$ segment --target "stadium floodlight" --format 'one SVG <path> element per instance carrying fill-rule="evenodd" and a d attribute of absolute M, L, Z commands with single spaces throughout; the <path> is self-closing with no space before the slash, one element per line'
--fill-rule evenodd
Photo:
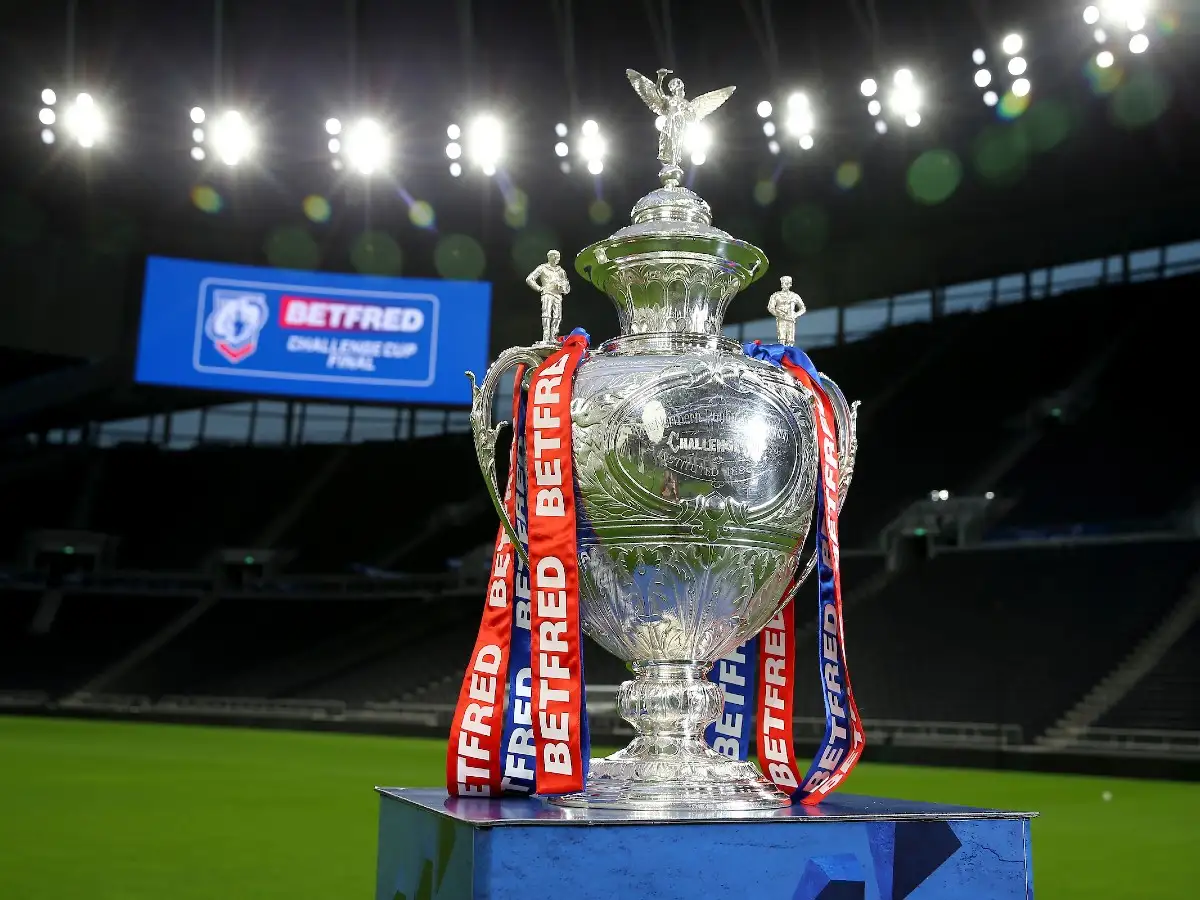
<path fill-rule="evenodd" d="M 568 126 L 564 123 L 560 122 L 556 124 L 555 129 L 556 137 L 565 138 L 569 132 Z"/>
<path fill-rule="evenodd" d="M 809 150 L 813 148 L 814 144 L 814 139 L 812 134 L 803 134 L 799 139 L 798 144 L 802 150 Z"/>
<path fill-rule="evenodd" d="M 1028 78 L 1024 77 L 1029 69 L 1029 63 L 1025 57 L 1018 55 L 1026 46 L 1024 38 L 1017 33 L 1010 33 L 1000 40 L 1000 52 L 1009 57 L 1002 67 L 998 66 L 994 72 L 991 68 L 980 68 L 975 72 L 974 82 L 982 92 L 981 96 L 985 105 L 994 108 L 1000 104 L 1000 97 L 1008 92 L 1020 98 L 1029 94 L 1030 84 Z M 1024 109 L 1023 105 L 1014 106 L 1006 105 L 1001 107 L 1000 114 L 1009 117 Z M 1017 85 L 1021 86 L 1021 94 L 1014 89 Z M 977 53 L 973 58 L 977 61 L 979 57 Z"/>
<path fill-rule="evenodd" d="M 768 148 L 769 152 L 773 155 L 778 155 L 781 149 L 780 145 L 776 140 L 772 140 L 768 142 Z"/>
<path fill-rule="evenodd" d="M 986 53 L 982 48 L 978 48 L 973 51 L 972 58 L 975 65 L 982 66 L 986 60 Z"/>
<path fill-rule="evenodd" d="M 788 112 L 785 126 L 791 135 L 802 138 L 807 135 L 811 135 L 815 126 L 815 120 L 810 100 L 806 94 L 797 91 L 788 97 Z"/>
<path fill-rule="evenodd" d="M 365 116 L 347 128 L 344 139 L 345 155 L 348 164 L 361 175 L 368 176 L 387 168 L 391 154 L 391 137 L 376 119 Z"/>
<path fill-rule="evenodd" d="M 462 148 L 460 144 L 452 141 L 447 144 L 446 149 L 446 154 L 449 159 L 456 160 L 460 158 L 462 154 Z"/>
<path fill-rule="evenodd" d="M 763 132 L 764 136 L 771 138 L 775 136 L 777 130 L 774 122 L 768 121 L 763 124 Z"/>
<path fill-rule="evenodd" d="M 462 175 L 462 165 L 456 161 L 450 164 L 449 169 L 451 175 L 456 178 Z"/>
<path fill-rule="evenodd" d="M 342 123 L 337 117 L 331 117 L 326 120 L 325 125 L 325 132 L 331 136 L 335 136 L 340 134 L 342 130 Z"/>
<path fill-rule="evenodd" d="M 498 164 L 503 157 L 504 147 L 504 130 L 499 120 L 492 114 L 482 114 L 475 118 L 468 128 L 466 150 L 471 160 L 488 176 L 494 175 Z"/>
<path fill-rule="evenodd" d="M 461 136 L 461 128 L 456 124 L 451 124 L 447 127 L 446 132 L 447 136 L 450 140 L 455 141 L 459 140 Z"/>
<path fill-rule="evenodd" d="M 770 117 L 773 109 L 772 105 L 767 99 L 759 102 L 756 109 L 759 116 L 764 119 Z"/>
<path fill-rule="evenodd" d="M 889 132 L 889 119 L 894 123 L 904 122 L 913 128 L 922 121 L 921 110 L 923 103 L 922 90 L 912 70 L 906 67 L 899 67 L 886 81 L 867 78 L 860 87 L 860 92 L 869 99 L 866 105 L 867 113 L 875 119 L 874 129 L 880 136 Z"/>
<path fill-rule="evenodd" d="M 1101 68 L 1110 68 L 1114 63 L 1121 44 L 1126 42 L 1129 53 L 1139 55 L 1146 52 L 1150 45 L 1150 37 L 1143 31 L 1147 26 L 1147 14 L 1151 5 L 1145 0 L 1103 0 L 1103 2 L 1086 7 L 1083 14 L 1084 22 L 1090 26 L 1094 26 L 1093 37 L 1098 44 L 1114 48 L 1099 51 L 1094 58 L 1095 65 Z M 1113 44 L 1109 44 L 1109 36 L 1114 38 Z"/>
<path fill-rule="evenodd" d="M 209 132 L 209 140 L 214 153 L 226 166 L 235 167 L 252 154 L 255 147 L 255 137 L 253 131 L 240 112 L 236 110 L 226 110 L 211 124 Z"/>
<path fill-rule="evenodd" d="M 198 162 L 204 160 L 206 156 L 204 148 L 200 146 L 192 146 L 190 153 L 192 159 Z"/>
<path fill-rule="evenodd" d="M 919 110 L 921 103 L 921 95 L 910 69 L 902 68 L 895 73 L 893 80 L 893 88 L 888 100 L 888 105 L 893 113 L 912 127 L 920 123 Z"/>
<path fill-rule="evenodd" d="M 47 106 L 52 106 L 56 103 L 57 99 L 55 91 L 50 88 L 45 88 L 41 93 L 41 102 Z"/>
<path fill-rule="evenodd" d="M 559 158 L 566 157 L 569 153 L 569 148 L 566 142 L 560 141 L 556 143 L 554 148 L 556 156 L 561 157 Z"/>
<path fill-rule="evenodd" d="M 206 113 L 202 107 L 197 106 L 190 109 L 189 118 L 194 124 L 199 125 L 205 121 Z"/>
<path fill-rule="evenodd" d="M 91 148 L 107 134 L 107 123 L 99 106 L 88 92 L 80 92 L 64 114 L 63 124 L 66 130 L 82 148 Z"/>
<path fill-rule="evenodd" d="M 41 132 L 40 136 L 43 143 L 49 145 L 53 144 L 56 139 L 54 132 L 49 128 L 44 128 Z"/>
<path fill-rule="evenodd" d="M 56 115 L 53 109 L 46 107 L 39 111 L 39 121 L 44 125 L 53 125 L 56 120 Z"/>
<path fill-rule="evenodd" d="M 594 120 L 588 119 L 582 125 L 580 129 L 580 137 L 577 144 L 578 153 L 584 160 L 588 171 L 593 175 L 598 175 L 603 172 L 604 164 L 603 159 L 607 149 L 606 142 L 601 133 L 598 123 Z"/>
<path fill-rule="evenodd" d="M 686 131 L 684 137 L 684 144 L 689 153 L 693 165 L 700 166 L 706 162 L 708 153 L 713 141 L 713 135 L 710 127 L 704 122 L 694 122 Z"/>

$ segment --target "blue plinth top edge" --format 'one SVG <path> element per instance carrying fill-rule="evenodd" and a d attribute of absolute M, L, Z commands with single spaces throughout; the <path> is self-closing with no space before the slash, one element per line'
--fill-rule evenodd
<path fill-rule="evenodd" d="M 934 821 L 980 819 L 1028 819 L 1038 816 L 1037 812 L 1019 812 L 837 793 L 815 807 L 796 805 L 778 810 L 715 813 L 701 810 L 665 813 L 661 811 L 594 810 L 558 807 L 539 797 L 473 798 L 451 798 L 444 789 L 375 787 L 382 797 L 408 804 L 478 827 L 539 825 L 698 824 L 764 822 L 816 823 L 833 821 L 854 822 L 889 821 Z"/>

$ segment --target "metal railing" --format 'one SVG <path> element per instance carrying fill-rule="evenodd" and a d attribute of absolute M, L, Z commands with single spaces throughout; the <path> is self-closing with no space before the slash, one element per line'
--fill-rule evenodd
<path fill-rule="evenodd" d="M 12 712 L 61 710 L 149 718 L 155 715 L 236 722 L 256 719 L 298 723 L 313 722 L 365 723 L 449 730 L 455 705 L 401 701 L 368 702 L 354 707 L 341 700 L 181 695 L 167 695 L 155 701 L 150 696 L 123 694 L 78 694 L 57 703 L 40 691 L 0 691 L 0 709 Z M 1200 731 L 1103 728 L 1068 729 L 1052 743 L 1041 738 L 1034 744 L 1026 744 L 1021 726 L 1017 724 L 886 719 L 866 719 L 863 724 L 872 745 L 914 748 L 995 749 L 1025 753 L 1059 752 L 1141 758 L 1200 760 Z M 616 687 L 603 685 L 588 689 L 598 702 L 589 712 L 594 731 L 617 740 L 634 732 L 602 699 L 613 695 Z M 797 717 L 794 721 L 795 739 L 806 744 L 821 741 L 826 721 L 819 717 Z"/>
<path fill-rule="evenodd" d="M 1065 727 L 1057 730 L 1052 738 L 1038 738 L 1038 749 L 1049 751 L 1087 752 L 1092 754 L 1200 760 L 1200 731 L 1156 729 L 1094 727 Z"/>

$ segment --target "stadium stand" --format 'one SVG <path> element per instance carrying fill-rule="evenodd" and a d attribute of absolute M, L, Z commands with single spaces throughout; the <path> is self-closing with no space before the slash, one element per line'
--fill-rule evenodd
<path fill-rule="evenodd" d="M 1200 703 L 1196 702 L 1200 694 L 1200 623 L 1197 623 L 1164 655 L 1156 666 L 1112 709 L 1099 720 L 1099 726 L 1112 728 L 1169 729 L 1183 731 L 1200 732 Z"/>
<path fill-rule="evenodd" d="M 813 350 L 814 361 L 862 403 L 861 454 L 843 522 L 849 651 L 862 711 L 868 721 L 984 724 L 1019 729 L 1026 744 L 1047 730 L 1115 667 L 1177 601 L 1198 564 L 1195 524 L 1196 472 L 1186 444 L 1169 436 L 1189 364 L 1186 329 L 1129 327 L 1132 306 L 1144 321 L 1159 321 L 1197 286 L 1197 275 L 1144 284 L 1120 284 L 884 329 L 862 339 Z M 44 691 L 61 700 L 91 689 L 180 706 L 180 697 L 225 698 L 231 709 L 278 702 L 298 711 L 439 709 L 453 703 L 477 625 L 478 596 L 497 522 L 478 481 L 470 435 L 446 433 L 403 440 L 273 446 L 203 444 L 183 450 L 150 443 L 8 447 L 0 478 L 6 504 L 29 513 L 4 519 L 0 545 L 11 566 L 0 610 L 0 691 Z M 120 537 L 116 568 L 182 572 L 180 589 L 123 593 L 95 576 L 21 575 L 30 530 L 72 527 Z M 1197 629 L 1194 625 L 1097 724 L 1107 728 L 1200 729 L 1195 713 Z M 908 507 L 942 488 L 953 494 L 995 492 L 987 539 L 958 546 L 942 537 L 898 543 L 882 531 Z M 279 565 L 235 583 L 210 563 L 216 549 L 238 547 L 280 551 Z M 628 674 L 623 663 L 589 642 L 586 657 L 589 684 L 616 684 Z M 798 716 L 820 715 L 820 698 L 800 681 Z M 802 644 L 812 625 L 799 613 Z"/>
<path fill-rule="evenodd" d="M 1120 544 L 1040 544 L 1036 546 L 948 551 L 901 571 L 881 592 L 848 615 L 848 638 L 856 689 L 864 718 L 1015 722 L 1030 736 L 1039 733 L 1119 661 L 1135 636 L 1143 635 L 1176 599 L 1196 565 L 1192 540 Z M 930 694 L 913 688 L 914 684 L 937 685 Z"/>

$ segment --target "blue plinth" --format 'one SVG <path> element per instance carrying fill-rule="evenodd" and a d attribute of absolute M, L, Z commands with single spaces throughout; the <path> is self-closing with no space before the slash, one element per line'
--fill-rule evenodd
<path fill-rule="evenodd" d="M 381 798 L 376 900 L 473 900 L 480 897 L 538 900 L 753 898 L 764 900 L 1022 900 L 1033 897 L 1029 822 L 1033 814 L 837 794 L 819 806 L 736 814 L 663 815 L 562 809 L 539 799 L 454 799 L 441 790 L 378 788 Z"/>

